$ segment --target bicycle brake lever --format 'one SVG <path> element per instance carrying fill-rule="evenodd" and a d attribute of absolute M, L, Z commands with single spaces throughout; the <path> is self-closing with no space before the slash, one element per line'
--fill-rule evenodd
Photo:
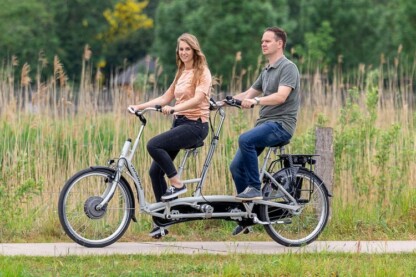
<path fill-rule="evenodd" d="M 133 107 L 129 106 L 127 109 L 130 113 L 135 114 L 136 112 L 136 111 Z"/>
<path fill-rule="evenodd" d="M 241 101 L 232 97 L 233 96 L 226 96 L 226 97 L 224 101 L 227 105 L 233 106 L 239 108 L 241 108 Z"/>

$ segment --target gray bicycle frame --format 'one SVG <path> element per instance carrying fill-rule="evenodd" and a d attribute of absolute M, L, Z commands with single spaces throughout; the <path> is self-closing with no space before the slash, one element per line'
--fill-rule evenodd
<path fill-rule="evenodd" d="M 294 211 L 301 209 L 294 198 L 275 180 L 271 174 L 266 171 L 266 167 L 270 158 L 271 153 L 277 151 L 277 147 L 272 147 L 268 148 L 260 173 L 260 180 L 262 180 L 265 174 L 293 203 L 290 205 L 264 200 L 255 200 L 247 202 L 237 199 L 233 196 L 225 195 L 211 195 L 203 196 L 201 192 L 204 184 L 211 161 L 219 140 L 219 136 L 225 117 L 225 112 L 223 108 L 219 106 L 220 121 L 212 139 L 203 167 L 200 177 L 193 179 L 183 180 L 183 184 L 197 183 L 197 186 L 192 197 L 185 197 L 165 202 L 150 203 L 146 200 L 144 190 L 139 175 L 132 163 L 132 159 L 140 141 L 144 129 L 146 124 L 146 120 L 142 121 L 138 134 L 132 147 L 131 144 L 131 139 L 126 140 L 116 166 L 116 174 L 111 184 L 104 193 L 102 202 L 96 208 L 101 209 L 112 197 L 124 170 L 127 169 L 129 176 L 133 179 L 137 192 L 140 211 L 153 216 L 163 218 L 176 220 L 188 218 L 222 218 L 226 217 L 235 218 L 252 218 L 254 223 L 265 224 L 272 224 L 281 222 L 262 222 L 257 218 L 257 214 L 252 212 L 254 204 L 259 204 L 272 206 Z M 219 212 L 215 212 L 213 207 L 208 204 L 217 202 L 242 203 L 246 211 Z M 187 205 L 201 212 L 193 213 L 182 214 L 172 208 L 180 205 Z M 181 174 L 190 153 L 197 149 L 186 149 L 178 170 L 178 174 Z M 156 111 L 156 108 L 147 108 L 139 112 L 140 116 L 150 111 Z"/>

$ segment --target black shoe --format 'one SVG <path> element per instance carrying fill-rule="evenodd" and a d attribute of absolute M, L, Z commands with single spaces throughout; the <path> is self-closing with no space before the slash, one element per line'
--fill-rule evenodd
<path fill-rule="evenodd" d="M 251 226 L 247 226 L 237 225 L 234 230 L 233 229 L 232 235 L 235 236 L 243 232 L 243 234 L 250 234 L 248 233 L 252 232 L 252 228 Z"/>
<path fill-rule="evenodd" d="M 181 188 L 177 188 L 173 186 L 169 187 L 166 192 L 161 198 L 162 200 L 166 200 L 171 199 L 178 196 L 179 195 L 184 193 L 187 192 L 187 189 L 185 185 L 184 184 Z"/>
<path fill-rule="evenodd" d="M 150 236 L 155 239 L 159 239 L 164 236 L 168 234 L 169 232 L 168 230 L 158 226 L 156 226 L 150 231 L 149 236 Z"/>
<path fill-rule="evenodd" d="M 263 197 L 261 191 L 253 187 L 249 186 L 245 189 L 245 190 L 236 196 L 236 199 L 245 200 L 259 200 L 263 199 Z"/>

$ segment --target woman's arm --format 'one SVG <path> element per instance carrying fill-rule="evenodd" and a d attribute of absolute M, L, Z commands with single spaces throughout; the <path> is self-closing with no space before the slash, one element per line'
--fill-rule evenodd
<path fill-rule="evenodd" d="M 173 108 L 175 112 L 177 112 L 187 110 L 196 106 L 200 103 L 205 99 L 207 95 L 204 93 L 200 91 L 196 91 L 194 97 L 180 104 L 173 106 L 175 107 L 166 106 L 167 111 L 170 113 L 170 112 Z"/>
<path fill-rule="evenodd" d="M 129 107 L 133 108 L 135 110 L 142 110 L 149 107 L 154 107 L 157 105 L 164 106 L 168 104 L 173 100 L 174 96 L 171 92 L 171 86 L 163 95 L 153 99 L 141 104 L 135 105 L 130 105 Z"/>
<path fill-rule="evenodd" d="M 176 112 L 184 111 L 193 108 L 197 106 L 207 98 L 209 98 L 212 82 L 212 77 L 210 72 L 208 68 L 205 68 L 203 73 L 199 79 L 198 84 L 195 88 L 194 96 L 191 98 L 179 104 L 177 104 L 173 107 L 169 106 L 162 107 L 162 112 L 165 114 L 169 114 L 173 110 Z"/>

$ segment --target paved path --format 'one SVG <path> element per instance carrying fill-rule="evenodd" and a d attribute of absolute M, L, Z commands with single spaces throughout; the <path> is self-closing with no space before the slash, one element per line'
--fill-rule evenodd
<path fill-rule="evenodd" d="M 416 241 L 317 241 L 307 246 L 299 248 L 292 248 L 284 247 L 274 242 L 154 242 L 132 243 L 118 243 L 102 248 L 88 248 L 72 243 L 0 243 L 0 255 L 5 255 L 12 256 L 16 255 L 33 256 L 56 256 L 79 255 L 100 255 L 123 254 L 170 254 L 174 253 L 187 254 L 271 254 L 298 253 L 333 252 L 356 253 L 375 253 L 379 254 L 384 253 L 416 253 Z"/>

